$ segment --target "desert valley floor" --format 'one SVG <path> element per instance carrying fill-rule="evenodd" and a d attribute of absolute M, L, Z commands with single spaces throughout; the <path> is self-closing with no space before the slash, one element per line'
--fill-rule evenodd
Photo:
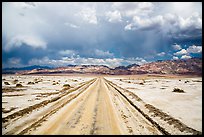
<path fill-rule="evenodd" d="M 126 75 L 122 76 L 98 75 L 62 75 L 2 75 L 2 134 L 6 135 L 15 134 L 29 134 L 33 135 L 40 134 L 121 134 L 123 135 L 128 134 L 140 135 L 151 134 L 202 134 L 202 77 L 173 76 L 149 75 Z M 172 92 L 176 88 L 182 89 L 185 92 Z"/>

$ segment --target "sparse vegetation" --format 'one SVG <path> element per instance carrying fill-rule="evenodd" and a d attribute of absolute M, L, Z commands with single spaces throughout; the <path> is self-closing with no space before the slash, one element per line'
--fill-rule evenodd
<path fill-rule="evenodd" d="M 183 93 L 184 93 L 184 90 L 178 88 L 174 88 L 172 92 Z"/>
<path fill-rule="evenodd" d="M 142 82 L 138 83 L 141 85 L 144 85 L 144 83 Z"/>
<path fill-rule="evenodd" d="M 185 83 L 188 83 L 190 81 L 186 80 Z"/>
<path fill-rule="evenodd" d="M 64 84 L 63 87 L 72 87 L 68 84 Z"/>
<path fill-rule="evenodd" d="M 28 82 L 29 85 L 34 84 L 34 82 Z"/>
<path fill-rule="evenodd" d="M 22 84 L 16 84 L 16 87 L 23 87 Z"/>
<path fill-rule="evenodd" d="M 15 84 L 19 81 L 15 79 L 13 82 Z"/>
<path fill-rule="evenodd" d="M 202 82 L 202 80 L 193 80 L 193 82 Z"/>
<path fill-rule="evenodd" d="M 11 85 L 7 82 L 4 82 L 5 85 Z"/>
<path fill-rule="evenodd" d="M 58 82 L 54 82 L 53 85 L 60 84 Z"/>

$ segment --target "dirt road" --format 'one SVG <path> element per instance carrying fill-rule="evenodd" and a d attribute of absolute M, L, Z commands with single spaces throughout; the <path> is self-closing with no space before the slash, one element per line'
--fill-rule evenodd
<path fill-rule="evenodd" d="M 88 87 L 85 91 L 76 98 L 62 108 L 52 116 L 48 118 L 38 127 L 33 130 L 27 132 L 26 134 L 82 134 L 80 135 L 87 134 L 163 134 L 155 127 L 137 111 L 118 93 L 113 88 L 109 87 L 107 82 L 102 78 L 98 78 L 95 82 Z"/>

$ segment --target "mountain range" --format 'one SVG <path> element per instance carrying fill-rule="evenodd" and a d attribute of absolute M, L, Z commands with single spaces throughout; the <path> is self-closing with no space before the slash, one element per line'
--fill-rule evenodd
<path fill-rule="evenodd" d="M 189 59 L 169 60 L 161 61 L 157 61 L 140 65 L 136 64 L 132 64 L 128 66 L 119 66 L 115 68 L 110 68 L 106 66 L 102 65 L 70 65 L 62 67 L 51 68 L 46 66 L 32 66 L 21 68 L 6 68 L 2 69 L 2 73 L 5 74 L 11 73 L 14 74 L 42 74 L 63 73 L 70 73 L 91 74 L 104 74 L 117 75 L 138 74 L 173 74 L 194 75 L 202 75 L 202 58 L 193 58 Z"/>

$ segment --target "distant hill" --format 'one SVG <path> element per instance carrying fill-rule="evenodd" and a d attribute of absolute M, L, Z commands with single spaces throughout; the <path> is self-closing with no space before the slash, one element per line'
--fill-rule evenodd
<path fill-rule="evenodd" d="M 21 68 L 16 69 L 16 68 L 7 69 L 3 69 L 3 72 L 6 72 L 11 71 L 17 74 L 42 74 L 63 73 L 71 73 L 92 74 L 105 74 L 116 75 L 137 74 L 169 74 L 198 75 L 202 75 L 202 59 L 200 58 L 193 58 L 189 59 L 171 60 L 161 61 L 157 61 L 140 65 L 134 64 L 124 67 L 126 66 L 120 66 L 113 69 L 103 65 L 70 65 L 63 67 L 54 68 L 50 68 L 45 66 L 33 66 Z"/>
<path fill-rule="evenodd" d="M 131 74 L 151 74 L 175 74 L 196 75 L 202 75 L 202 59 L 200 58 L 193 58 L 189 59 L 171 60 L 163 61 L 159 61 L 148 63 L 138 67 L 134 67 L 134 66 L 128 69 L 131 71 Z"/>
<path fill-rule="evenodd" d="M 51 67 L 45 66 L 34 65 L 32 66 L 22 67 L 16 68 L 12 67 L 14 68 L 3 68 L 2 71 L 3 74 L 8 74 L 6 73 L 10 74 L 14 74 L 19 71 L 23 71 L 36 69 L 40 70 L 45 69 L 51 69 Z"/>

